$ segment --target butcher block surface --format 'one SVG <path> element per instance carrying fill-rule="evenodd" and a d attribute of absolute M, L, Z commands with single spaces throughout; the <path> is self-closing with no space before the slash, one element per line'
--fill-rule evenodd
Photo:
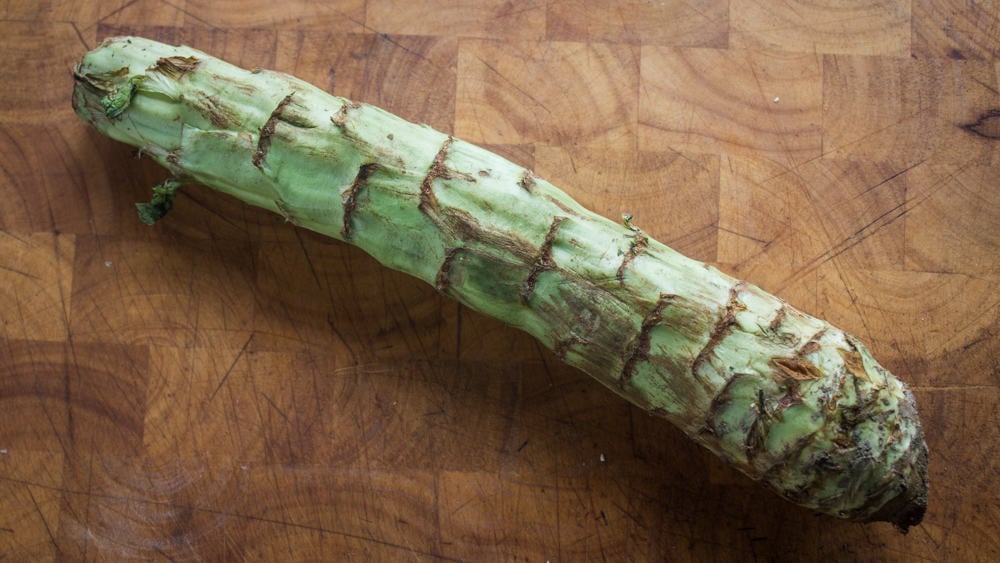
<path fill-rule="evenodd" d="M 1000 12 L 998 2 L 945 0 L 864 1 L 347 0 L 336 2 L 237 0 L 0 1 L 0 560 L 21 561 L 990 561 L 1000 560 Z M 487 147 L 551 180 L 589 208 L 612 218 L 632 214 L 632 224 L 678 250 L 739 276 L 856 335 L 915 393 L 930 450 L 929 507 L 924 522 L 903 536 L 889 524 L 860 525 L 823 516 L 787 503 L 695 445 L 671 425 L 628 404 L 518 331 L 442 298 L 433 287 L 383 267 L 359 250 L 309 232 L 201 186 L 185 187 L 170 215 L 152 228 L 140 223 L 134 209 L 167 174 L 156 164 L 89 128 L 70 109 L 73 64 L 105 37 L 124 33 L 187 44 L 245 67 L 272 68 Z"/>

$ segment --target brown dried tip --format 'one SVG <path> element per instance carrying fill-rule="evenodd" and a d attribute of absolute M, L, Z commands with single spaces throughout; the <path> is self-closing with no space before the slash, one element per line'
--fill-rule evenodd
<path fill-rule="evenodd" d="M 897 495 L 865 520 L 870 522 L 883 521 L 892 523 L 905 535 L 909 527 L 917 525 L 922 521 L 928 504 L 928 450 L 920 424 L 914 397 L 909 390 L 904 389 L 905 400 L 899 403 L 899 415 L 916 425 L 916 431 L 910 443 L 908 455 L 896 460 L 896 475 L 905 475 L 905 479 L 898 483 L 899 490 Z"/>
<path fill-rule="evenodd" d="M 908 477 L 904 484 L 905 489 L 896 497 L 871 516 L 868 521 L 883 521 L 893 523 L 904 535 L 910 526 L 918 525 L 923 519 L 927 507 L 928 495 L 928 482 L 927 475 L 928 453 L 926 445 L 921 435 L 918 446 L 918 450 L 914 456 Z"/>

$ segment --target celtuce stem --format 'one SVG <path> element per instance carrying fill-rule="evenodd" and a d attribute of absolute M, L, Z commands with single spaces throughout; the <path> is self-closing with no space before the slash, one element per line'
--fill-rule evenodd
<path fill-rule="evenodd" d="M 921 521 L 926 505 L 926 448 L 912 395 L 857 339 L 755 287 L 671 250 L 626 222 L 614 222 L 590 212 L 543 178 L 490 152 L 372 106 L 337 97 L 280 72 L 241 69 L 195 50 L 133 37 L 108 39 L 82 59 L 75 72 L 74 106 L 78 114 L 104 134 L 139 148 L 184 181 L 199 183 L 280 214 L 294 224 L 360 247 L 386 266 L 411 274 L 474 309 L 527 331 L 569 364 L 576 366 L 640 408 L 668 419 L 705 447 L 791 501 L 828 514 L 860 521 L 886 520 L 904 529 Z M 168 180 L 145 208 L 144 220 L 156 220 L 169 208 L 175 186 Z"/>

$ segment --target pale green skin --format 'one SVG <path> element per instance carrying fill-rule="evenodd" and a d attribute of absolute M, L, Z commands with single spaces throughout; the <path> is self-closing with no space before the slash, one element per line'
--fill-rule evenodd
<path fill-rule="evenodd" d="M 793 502 L 836 516 L 864 521 L 885 519 L 905 528 L 920 521 L 926 505 L 926 448 L 913 400 L 905 385 L 880 366 L 858 340 L 764 292 L 652 240 L 627 222 L 613 222 L 584 209 L 565 193 L 525 169 L 483 149 L 373 107 L 336 97 L 288 75 L 264 70 L 244 70 L 187 47 L 174 47 L 136 37 L 110 39 L 86 56 L 76 70 L 74 105 L 78 114 L 108 136 L 135 146 L 168 169 L 178 180 L 160 187 L 162 203 L 179 183 L 199 183 L 283 215 L 291 223 L 358 246 L 386 266 L 411 274 L 473 309 L 527 331 L 569 364 L 576 366 L 640 408 L 668 419 L 699 443 Z"/>

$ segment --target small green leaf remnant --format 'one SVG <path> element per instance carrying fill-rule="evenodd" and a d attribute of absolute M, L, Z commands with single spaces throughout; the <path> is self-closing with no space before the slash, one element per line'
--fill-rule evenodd
<path fill-rule="evenodd" d="M 148 225 L 152 225 L 164 216 L 172 208 L 175 195 L 178 188 L 186 182 L 177 178 L 170 178 L 153 188 L 153 196 L 149 202 L 144 202 L 136 203 L 138 215 L 141 221 Z"/>

